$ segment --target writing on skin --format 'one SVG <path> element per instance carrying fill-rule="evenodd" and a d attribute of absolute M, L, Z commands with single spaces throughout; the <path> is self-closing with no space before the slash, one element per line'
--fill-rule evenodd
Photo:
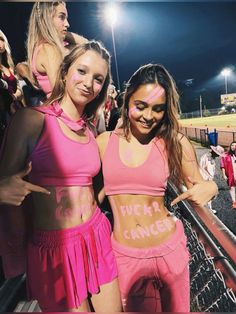
<path fill-rule="evenodd" d="M 68 190 L 67 188 L 61 187 L 57 187 L 56 190 L 56 200 L 58 205 L 56 208 L 55 213 L 56 219 L 61 220 L 67 218 L 75 217 L 74 215 L 81 217 L 81 216 L 89 214 L 91 209 L 89 199 L 87 200 L 86 204 L 80 204 L 80 206 L 73 209 L 67 205 L 68 201 L 68 197 L 72 200 L 73 204 L 76 201 L 78 203 L 79 194 L 81 196 L 85 192 L 79 188 L 81 187 L 79 187 L 75 190 Z"/>
<path fill-rule="evenodd" d="M 133 205 L 126 205 L 120 206 L 120 211 L 123 216 L 129 216 L 133 215 L 138 216 L 145 215 L 152 216 L 153 214 L 153 212 L 161 212 L 158 202 L 152 202 L 152 205 L 150 206 L 137 204 Z"/>
<path fill-rule="evenodd" d="M 124 238 L 128 240 L 138 240 L 140 239 L 158 235 L 161 233 L 172 230 L 173 226 L 173 223 L 167 218 L 166 218 L 162 220 L 158 220 L 154 221 L 154 223 L 144 226 L 137 225 L 137 227 L 129 230 L 124 230 L 123 233 Z"/>

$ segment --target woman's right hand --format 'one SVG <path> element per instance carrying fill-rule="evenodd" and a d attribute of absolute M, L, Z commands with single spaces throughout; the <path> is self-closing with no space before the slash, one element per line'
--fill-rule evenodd
<path fill-rule="evenodd" d="M 31 161 L 24 170 L 14 175 L 4 177 L 0 178 L 0 202 L 1 204 L 5 204 L 17 206 L 21 205 L 26 196 L 32 192 L 37 192 L 44 193 L 49 195 L 50 193 L 49 191 L 44 188 L 41 187 L 30 183 L 22 179 L 29 174 L 32 169 Z"/>

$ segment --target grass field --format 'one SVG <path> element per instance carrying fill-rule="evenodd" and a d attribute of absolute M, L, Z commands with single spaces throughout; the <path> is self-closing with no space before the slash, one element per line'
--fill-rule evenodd
<path fill-rule="evenodd" d="M 228 128 L 228 127 L 232 128 L 236 128 L 236 114 L 227 114 L 229 115 L 224 115 L 214 116 L 199 118 L 185 119 L 179 120 L 181 125 L 184 126 L 191 126 L 195 127 L 200 126 L 215 127 Z"/>

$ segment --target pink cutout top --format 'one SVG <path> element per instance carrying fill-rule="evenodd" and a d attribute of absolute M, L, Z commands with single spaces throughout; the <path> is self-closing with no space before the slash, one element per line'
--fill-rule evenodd
<path fill-rule="evenodd" d="M 71 139 L 66 136 L 61 129 L 56 116 L 45 113 L 44 129 L 39 140 L 28 159 L 32 162 L 32 170 L 29 176 L 31 182 L 38 185 L 47 186 L 87 186 L 92 185 L 92 178 L 99 172 L 101 164 L 99 154 L 97 143 L 92 132 L 91 132 L 87 126 L 85 132 L 88 140 L 85 144 Z M 40 108 L 35 107 L 34 110 L 40 111 Z"/>
<path fill-rule="evenodd" d="M 46 95 L 47 97 L 52 91 L 52 87 L 47 75 L 48 74 L 43 74 L 38 72 L 36 68 L 36 58 L 38 54 L 40 49 L 41 49 L 43 44 L 40 44 L 40 45 L 36 47 L 33 54 L 32 63 L 32 71 L 35 76 L 38 83 L 41 88 Z"/>
<path fill-rule="evenodd" d="M 151 150 L 147 158 L 140 166 L 134 167 L 130 167 L 124 164 L 120 159 L 119 146 L 119 135 L 113 132 L 110 137 L 103 159 L 103 165 L 104 187 L 106 195 L 129 194 L 136 194 L 158 196 L 162 196 L 164 195 L 169 175 L 169 171 L 164 141 L 162 139 L 156 138 L 152 141 L 152 145 Z"/>

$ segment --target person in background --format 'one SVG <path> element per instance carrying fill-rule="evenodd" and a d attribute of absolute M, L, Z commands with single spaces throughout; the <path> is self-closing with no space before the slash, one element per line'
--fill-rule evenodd
<path fill-rule="evenodd" d="M 76 44 L 83 44 L 88 40 L 79 35 L 68 32 L 69 25 L 68 18 L 68 14 L 65 2 L 61 1 L 41 2 L 39 1 L 34 4 L 29 21 L 27 41 L 27 54 L 28 64 L 30 72 L 30 76 L 29 80 L 33 86 L 40 87 L 48 98 L 54 85 L 60 65 L 64 56 L 69 53 L 70 49 Z"/>
<path fill-rule="evenodd" d="M 105 132 L 97 137 L 101 157 L 104 182 L 104 189 L 96 190 L 97 196 L 100 202 L 107 195 L 113 212 L 114 222 L 114 228 L 112 236 L 112 244 L 118 267 L 118 277 L 124 312 L 190 312 L 189 253 L 186 246 L 186 239 L 182 222 L 170 213 L 164 205 L 164 196 L 167 186 L 167 182 L 170 178 L 179 188 L 184 182 L 188 189 L 172 201 L 172 206 L 184 198 L 198 205 L 205 205 L 217 192 L 217 185 L 212 181 L 206 181 L 201 176 L 193 147 L 187 138 L 179 132 L 178 115 L 179 98 L 173 79 L 165 68 L 158 64 L 148 64 L 141 67 L 131 76 L 125 91 L 122 116 L 123 126 L 112 132 Z"/>
<path fill-rule="evenodd" d="M 36 299 L 42 311 L 55 312 L 87 312 L 93 310 L 101 312 L 117 312 L 121 311 L 120 297 L 117 278 L 117 268 L 111 245 L 111 227 L 109 221 L 99 208 L 95 200 L 92 182 L 93 177 L 98 173 L 101 166 L 97 144 L 90 127 L 97 110 L 106 97 L 108 86 L 110 82 L 110 55 L 100 42 L 92 41 L 76 47 L 65 57 L 60 67 L 53 91 L 45 104 L 41 106 L 19 110 L 11 121 L 2 153 L 0 165 L 0 176 L 10 176 L 21 171 L 30 160 L 33 168 L 29 174 L 29 182 L 35 185 L 39 185 L 48 190 L 50 194 L 32 192 L 27 209 L 20 207 L 11 207 L 1 208 L 0 215 L 2 219 L 0 228 L 1 236 L 9 234 L 9 239 L 2 244 L 4 265 L 6 266 L 4 255 L 12 257 L 17 253 L 18 262 L 26 246 L 27 262 L 26 272 L 27 278 L 27 289 L 30 299 Z M 11 258 L 11 268 L 16 260 Z"/>
<path fill-rule="evenodd" d="M 0 141 L 1 143 L 4 133 L 5 129 L 8 123 L 10 116 L 15 113 L 16 110 L 22 106 L 24 106 L 23 95 L 22 91 L 19 85 L 18 79 L 15 73 L 15 68 L 12 57 L 11 52 L 10 46 L 8 42 L 7 38 L 4 33 L 0 29 Z"/>
<path fill-rule="evenodd" d="M 215 175 L 216 168 L 216 164 L 215 159 L 220 156 L 224 153 L 224 148 L 219 145 L 215 146 L 210 146 L 211 149 L 210 152 L 208 152 L 202 155 L 199 162 L 200 170 L 202 177 L 206 180 L 213 180 Z M 214 214 L 218 213 L 217 212 L 216 210 L 212 208 L 212 203 L 211 199 L 208 203 L 208 207 L 211 209 Z"/>
<path fill-rule="evenodd" d="M 112 84 L 110 84 L 108 90 L 107 98 L 104 105 L 104 111 L 105 125 L 107 131 L 108 129 L 109 121 L 110 119 L 111 111 L 115 106 L 116 108 L 116 101 L 115 99 L 117 95 L 117 92 L 115 86 Z"/>
<path fill-rule="evenodd" d="M 223 176 L 227 183 L 230 189 L 230 193 L 232 200 L 232 206 L 235 210 L 236 208 L 236 142 L 233 141 L 230 145 L 228 150 L 222 157 L 221 155 L 221 160 L 220 164 Z"/>
<path fill-rule="evenodd" d="M 19 79 L 19 83 L 23 92 L 26 105 L 29 107 L 37 106 L 43 103 L 46 99 L 45 93 L 38 87 L 32 84 L 31 80 L 30 79 L 30 74 L 29 67 L 27 63 L 28 62 L 21 62 L 16 65 L 16 71 Z"/>
<path fill-rule="evenodd" d="M 119 118 L 120 120 L 121 115 L 121 111 L 123 104 L 123 102 L 124 92 L 122 92 L 117 95 L 115 101 L 116 99 L 115 105 L 111 110 L 110 117 L 108 125 L 107 131 L 111 131 L 115 129 L 117 125 Z"/>

